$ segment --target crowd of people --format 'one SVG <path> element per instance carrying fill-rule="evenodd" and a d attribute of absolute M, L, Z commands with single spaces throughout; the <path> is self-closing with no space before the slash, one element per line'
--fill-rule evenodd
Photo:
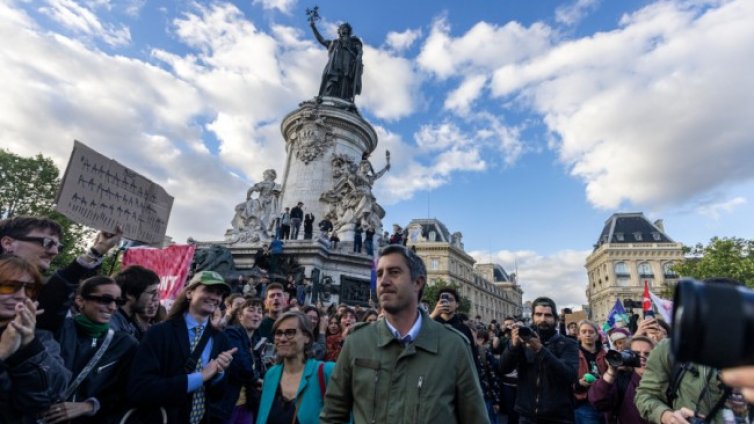
<path fill-rule="evenodd" d="M 326 305 L 298 289 L 292 280 L 244 286 L 228 284 L 223 276 L 213 271 L 196 271 L 167 311 L 159 304 L 159 278 L 154 271 L 134 264 L 111 276 L 102 275 L 102 260 L 122 235 L 100 232 L 89 250 L 61 269 L 49 269 L 61 249 L 62 229 L 55 221 L 40 217 L 18 217 L 0 221 L 0 423 L 27 423 L 325 423 L 658 423 L 751 422 L 746 400 L 752 401 L 751 392 L 733 390 L 720 381 L 746 385 L 747 370 L 724 373 L 703 365 L 676 362 L 670 352 L 667 323 L 651 317 L 608 331 L 588 320 L 565 323 L 553 300 L 543 296 L 532 302 L 531 324 L 511 316 L 485 323 L 460 314 L 461 295 L 451 287 L 440 289 L 436 305 L 421 305 L 427 270 L 415 252 L 398 241 L 381 248 L 376 268 L 378 308 Z M 710 283 L 735 284 L 721 278 Z"/>

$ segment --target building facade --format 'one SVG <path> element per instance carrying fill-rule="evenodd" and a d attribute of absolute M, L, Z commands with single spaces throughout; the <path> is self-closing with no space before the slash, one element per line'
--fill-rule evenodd
<path fill-rule="evenodd" d="M 507 315 L 516 316 L 521 314 L 521 304 L 523 292 L 515 280 L 499 264 L 479 264 L 464 250 L 461 232 L 450 233 L 442 222 L 436 219 L 414 219 L 408 226 L 408 235 L 407 246 L 415 248 L 417 253 L 424 261 L 427 268 L 428 285 L 432 285 L 440 280 L 460 286 L 460 294 L 471 301 L 470 317 L 480 316 L 484 322 L 490 322 L 493 318 L 499 321 Z"/>
<path fill-rule="evenodd" d="M 674 264 L 683 260 L 682 244 L 674 241 L 666 234 L 662 220 L 651 222 L 641 213 L 615 213 L 606 221 L 592 253 L 587 257 L 585 266 L 588 274 L 588 283 L 586 294 L 591 314 L 590 318 L 598 322 L 604 322 L 618 297 L 626 305 L 626 300 L 641 303 L 645 281 L 652 292 L 662 297 L 669 298 L 678 277 L 671 268 Z M 640 313 L 640 308 L 633 311 Z"/>

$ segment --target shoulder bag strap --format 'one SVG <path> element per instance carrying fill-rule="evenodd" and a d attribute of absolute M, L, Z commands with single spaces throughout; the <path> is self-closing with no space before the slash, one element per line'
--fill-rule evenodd
<path fill-rule="evenodd" d="M 114 334 L 114 329 L 109 329 L 102 344 L 78 375 L 75 380 L 71 383 L 63 394 L 62 399 L 64 401 L 68 400 L 76 391 L 79 386 L 101 359 L 112 341 Z"/>
<path fill-rule="evenodd" d="M 187 359 L 183 370 L 187 373 L 193 373 L 196 369 L 196 364 L 200 359 L 201 355 L 207 344 L 212 335 L 211 334 L 213 331 L 211 326 L 207 325 L 199 341 L 190 355 Z"/>

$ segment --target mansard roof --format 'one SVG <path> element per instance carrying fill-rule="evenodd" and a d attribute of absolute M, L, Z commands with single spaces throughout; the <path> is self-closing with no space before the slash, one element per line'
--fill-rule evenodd
<path fill-rule="evenodd" d="M 451 235 L 444 223 L 434 218 L 429 219 L 412 219 L 407 228 L 409 228 L 414 224 L 420 224 L 422 228 L 422 237 L 426 240 L 432 242 L 440 242 L 451 243 Z M 435 239 L 430 239 L 429 235 L 433 231 L 435 235 Z"/>
<path fill-rule="evenodd" d="M 615 213 L 606 221 L 599 238 L 595 245 L 595 249 L 605 243 L 675 243 L 664 231 L 661 227 L 651 222 L 640 212 L 638 213 Z"/>

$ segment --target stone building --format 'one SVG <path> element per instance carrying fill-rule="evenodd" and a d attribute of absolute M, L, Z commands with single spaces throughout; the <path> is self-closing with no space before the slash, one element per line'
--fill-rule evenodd
<path fill-rule="evenodd" d="M 464 249 L 461 232 L 450 233 L 445 225 L 437 219 L 414 219 L 408 226 L 408 235 L 407 246 L 414 246 L 418 255 L 423 259 L 427 268 L 428 284 L 433 284 L 440 280 L 461 286 L 461 295 L 471 301 L 470 318 L 479 315 L 485 323 L 495 318 L 499 321 L 507 315 L 517 315 L 521 313 L 521 301 L 523 292 L 515 280 L 498 264 L 480 264 L 475 266 L 476 261 Z"/>
<path fill-rule="evenodd" d="M 606 221 L 592 253 L 587 257 L 585 266 L 588 274 L 588 284 L 586 292 L 592 319 L 598 322 L 605 321 L 616 299 L 635 301 L 641 302 L 645 280 L 652 292 L 662 297 L 669 297 L 678 277 L 672 270 L 672 266 L 683 259 L 682 244 L 671 239 L 665 232 L 662 220 L 651 222 L 641 213 L 615 213 Z"/>

